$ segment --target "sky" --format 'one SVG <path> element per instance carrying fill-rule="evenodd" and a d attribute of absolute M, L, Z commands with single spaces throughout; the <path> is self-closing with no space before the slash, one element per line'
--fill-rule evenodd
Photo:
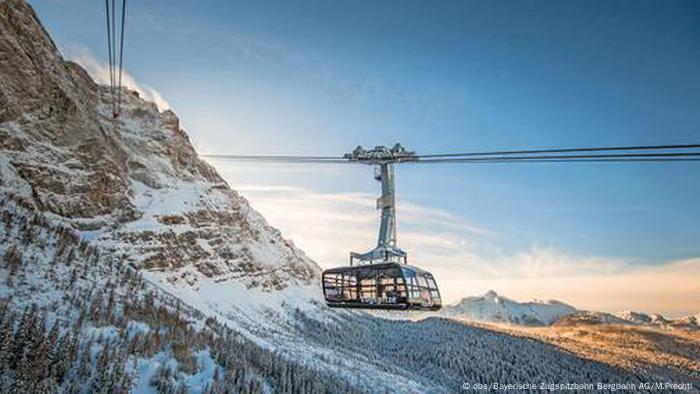
<path fill-rule="evenodd" d="M 143 1 L 129 2 L 125 54 L 127 85 L 163 108 L 173 108 L 200 153 L 341 155 L 357 146 L 392 145 L 397 142 L 422 154 L 500 149 L 700 143 L 700 1 L 444 1 L 427 3 L 420 1 Z M 697 163 L 632 164 L 585 163 L 565 164 L 529 164 L 404 166 L 397 169 L 399 243 L 414 264 L 434 272 L 447 303 L 492 289 L 517 300 L 557 298 L 585 309 L 658 311 L 673 316 L 700 312 L 700 186 Z M 375 244 L 379 216 L 373 205 L 379 191 L 370 167 L 252 165 L 211 161 L 227 181 L 322 267 L 345 264 L 349 251 L 365 252 Z M 30 0 L 66 58 L 82 63 L 95 79 L 104 81 L 106 51 L 103 3 L 85 0 Z"/>

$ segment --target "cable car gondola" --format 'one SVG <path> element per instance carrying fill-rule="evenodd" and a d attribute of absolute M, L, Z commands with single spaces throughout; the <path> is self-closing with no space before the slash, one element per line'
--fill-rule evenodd
<path fill-rule="evenodd" d="M 361 308 L 368 309 L 394 309 L 437 310 L 441 308 L 441 302 L 439 290 L 432 274 L 424 270 L 407 264 L 407 254 L 397 246 L 396 236 L 394 182 L 394 163 L 414 160 L 415 153 L 407 151 L 398 144 L 390 149 L 380 146 L 370 150 L 365 150 L 359 147 L 351 153 L 344 156 L 345 159 L 376 166 L 375 179 L 381 183 L 382 196 L 377 200 L 377 207 L 382 213 L 377 247 L 371 251 L 363 254 L 350 253 L 350 266 L 328 269 L 322 273 L 322 284 L 326 302 L 329 307 Z M 354 265 L 356 259 L 358 264 Z"/>
<path fill-rule="evenodd" d="M 383 263 L 341 267 L 329 269 L 323 272 L 322 278 L 324 293 L 328 307 L 383 309 L 437 310 L 441 308 L 440 294 L 433 276 L 427 271 L 405 264 L 388 262 Z"/>

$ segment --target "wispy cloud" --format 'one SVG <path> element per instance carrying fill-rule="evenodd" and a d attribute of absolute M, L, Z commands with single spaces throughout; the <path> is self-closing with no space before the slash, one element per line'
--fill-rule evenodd
<path fill-rule="evenodd" d="M 109 65 L 96 57 L 85 47 L 74 45 L 63 45 L 61 50 L 65 58 L 82 66 L 95 81 L 99 84 L 110 84 Z M 138 92 L 141 98 L 155 103 L 160 111 L 171 108 L 170 104 L 166 101 L 161 93 L 155 89 L 145 84 L 139 83 L 127 71 L 122 71 L 122 85 L 131 90 Z"/>
<path fill-rule="evenodd" d="M 504 252 L 498 245 L 502 232 L 486 229 L 450 212 L 401 201 L 398 208 L 399 243 L 409 254 L 409 260 L 432 271 L 439 279 L 445 301 L 452 302 L 464 296 L 480 294 L 491 289 L 517 299 L 560 299 L 586 309 L 613 311 L 628 309 L 666 313 L 673 316 L 698 312 L 692 308 L 700 304 L 700 258 L 654 265 L 640 265 L 630 260 L 597 256 L 576 256 L 554 248 L 537 246 L 515 253 Z M 349 251 L 365 252 L 376 243 L 378 215 L 374 208 L 374 195 L 360 193 L 324 193 L 296 186 L 276 185 L 233 185 L 274 225 L 324 267 L 346 264 Z"/>

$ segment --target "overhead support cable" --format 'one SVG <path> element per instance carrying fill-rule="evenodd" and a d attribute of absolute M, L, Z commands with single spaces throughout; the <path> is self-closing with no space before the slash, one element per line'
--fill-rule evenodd
<path fill-rule="evenodd" d="M 287 160 L 291 161 L 296 160 L 336 160 L 349 161 L 339 156 L 307 156 L 285 155 L 231 155 L 213 154 L 211 155 L 201 155 L 208 158 L 217 159 L 244 160 L 260 160 L 264 161 L 271 160 Z"/>
<path fill-rule="evenodd" d="M 427 154 L 417 155 L 421 158 L 444 158 L 468 156 L 483 156 L 504 155 L 527 154 L 558 153 L 590 152 L 603 151 L 623 151 L 646 150 L 660 150 L 695 149 L 700 148 L 700 144 L 677 144 L 673 145 L 650 145 L 628 146 L 598 147 L 570 148 L 540 149 L 514 150 L 491 151 L 481 152 L 448 153 L 432 154 Z"/>
<path fill-rule="evenodd" d="M 508 156 L 508 155 L 488 157 L 465 157 L 443 158 L 432 158 L 424 159 L 420 156 L 416 163 L 449 163 L 472 162 L 485 162 L 506 160 L 511 161 L 551 160 L 561 160 L 598 159 L 621 159 L 644 158 L 674 158 L 685 157 L 690 158 L 695 157 L 700 158 L 700 152 L 674 152 L 672 153 L 635 153 L 613 154 L 568 155 L 545 155 L 523 156 Z"/>
<path fill-rule="evenodd" d="M 105 4 L 106 26 L 107 31 L 106 38 L 107 36 L 108 59 L 109 67 L 110 89 L 110 94 L 112 99 L 114 96 L 114 81 L 112 53 L 112 27 L 110 9 L 110 0 L 105 0 Z M 112 108 L 114 112 L 114 101 L 112 101 Z"/>
<path fill-rule="evenodd" d="M 122 80 L 123 58 L 124 43 L 125 31 L 126 9 L 126 0 L 122 0 L 121 28 L 120 33 L 120 39 L 119 62 L 118 82 L 117 99 L 117 117 L 121 110 L 121 92 Z"/>
<path fill-rule="evenodd" d="M 343 156 L 260 155 L 228 155 L 216 154 L 203 156 L 215 160 L 227 160 L 253 162 L 287 163 L 354 164 L 368 164 L 372 165 L 386 163 L 398 164 L 403 163 L 421 164 L 442 163 L 510 163 L 533 162 L 637 162 L 700 161 L 700 144 L 686 144 L 684 145 L 671 145 L 611 147 L 573 148 L 497 151 L 489 152 L 473 152 L 450 154 L 417 155 L 412 152 L 405 155 L 393 155 L 387 150 L 384 155 L 378 155 L 377 152 L 361 150 L 359 154 L 347 154 Z M 584 152 L 587 154 L 572 154 L 578 152 Z M 594 153 L 596 152 L 616 152 L 614 153 Z M 573 153 L 571 154 L 551 154 L 553 153 Z"/>
<path fill-rule="evenodd" d="M 488 160 L 474 160 L 446 161 L 426 161 L 406 162 L 406 164 L 482 164 L 505 163 L 568 163 L 583 162 L 612 163 L 635 162 L 650 162 L 691 162 L 700 161 L 700 157 L 698 158 L 612 158 L 602 158 L 598 159 L 592 158 L 554 159 L 544 159 L 534 158 L 530 160 L 523 160 L 503 158 Z"/>
<path fill-rule="evenodd" d="M 119 43 L 117 43 L 117 13 L 116 0 L 105 0 L 106 29 L 110 82 L 110 95 L 112 111 L 112 115 L 115 120 L 121 112 L 121 95 L 125 34 L 126 6 L 126 0 L 122 0 L 121 11 L 121 19 L 119 22 L 120 27 L 119 32 Z"/>
<path fill-rule="evenodd" d="M 214 160 L 246 162 L 284 163 L 291 164 L 344 164 L 353 163 L 348 160 L 341 157 L 308 156 L 272 156 L 230 155 L 203 155 L 203 157 Z"/>

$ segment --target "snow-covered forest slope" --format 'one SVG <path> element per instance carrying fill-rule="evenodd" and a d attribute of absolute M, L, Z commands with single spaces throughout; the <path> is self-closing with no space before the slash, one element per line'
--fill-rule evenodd
<path fill-rule="evenodd" d="M 272 227 L 206 163 L 199 159 L 173 111 L 162 111 L 125 89 L 122 113 L 114 125 L 108 88 L 97 85 L 79 65 L 65 61 L 25 0 L 0 0 L 0 266 L 0 392 L 302 392 L 459 392 L 463 382 L 641 382 L 638 372 L 586 359 L 540 340 L 515 336 L 438 317 L 414 320 L 388 320 L 360 312 L 330 310 L 323 305 L 319 287 L 319 267 Z"/>

